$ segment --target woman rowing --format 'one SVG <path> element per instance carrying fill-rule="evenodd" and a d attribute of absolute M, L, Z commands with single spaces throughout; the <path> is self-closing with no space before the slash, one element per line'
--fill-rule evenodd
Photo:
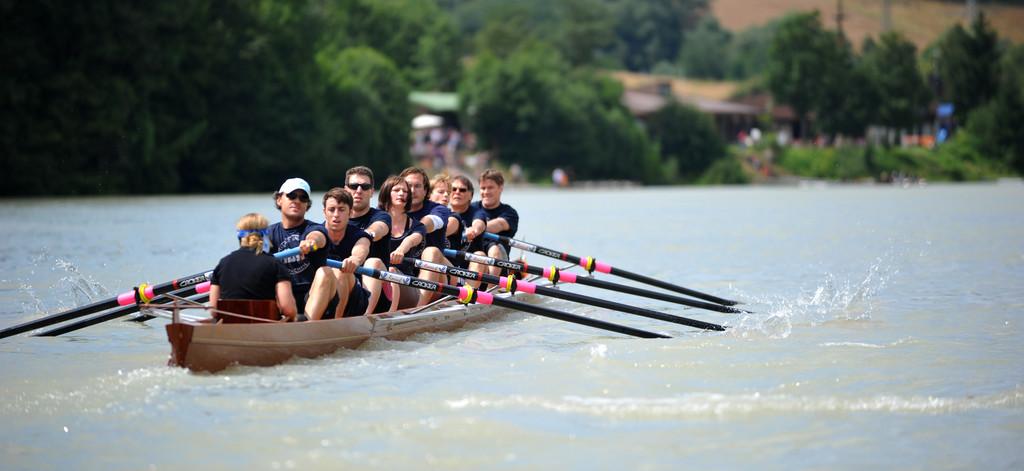
<path fill-rule="evenodd" d="M 417 270 L 413 264 L 404 260 L 405 257 L 420 258 L 437 263 L 443 263 L 444 258 L 440 250 L 435 247 L 428 247 L 425 242 L 426 230 L 421 222 L 409 216 L 407 211 L 411 204 L 409 186 L 403 178 L 391 175 L 381 186 L 379 198 L 379 208 L 388 212 L 392 221 L 390 240 L 389 271 L 412 275 Z M 392 299 L 391 310 L 401 309 L 415 304 L 424 305 L 430 302 L 433 293 L 425 291 L 416 294 L 417 289 L 405 286 L 395 286 L 401 289 L 392 290 Z M 419 277 L 440 282 L 444 276 L 423 270 Z"/>
<path fill-rule="evenodd" d="M 270 240 L 267 230 L 269 223 L 265 217 L 257 213 L 249 213 L 242 217 L 236 225 L 240 248 L 221 259 L 213 272 L 209 294 L 209 306 L 216 311 L 219 301 L 223 299 L 242 300 L 275 300 L 284 319 L 295 320 L 297 313 L 296 301 L 293 296 L 290 276 L 284 264 L 267 252 Z M 213 317 L 218 320 L 220 316 L 214 310 Z"/>

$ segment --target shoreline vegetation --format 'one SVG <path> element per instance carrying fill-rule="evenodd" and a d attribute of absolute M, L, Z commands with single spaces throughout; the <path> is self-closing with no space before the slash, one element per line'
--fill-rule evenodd
<path fill-rule="evenodd" d="M 650 185 L 765 183 L 798 178 L 844 181 L 978 181 L 1024 174 L 1024 47 L 993 27 L 984 13 L 943 22 L 944 31 L 921 48 L 895 25 L 857 45 L 822 12 L 786 8 L 787 14 L 737 32 L 726 29 L 705 0 L 465 0 L 269 0 L 258 2 L 183 0 L 175 3 L 59 0 L 55 2 L 13 2 L 0 8 L 8 24 L 0 43 L 8 62 L 0 92 L 0 173 L 14 177 L 0 189 L 0 196 L 190 194 L 243 193 L 274 189 L 283 178 L 302 175 L 315 189 L 337 186 L 346 169 L 365 164 L 382 177 L 416 163 L 433 173 L 449 167 L 474 176 L 489 166 L 513 170 L 514 179 L 546 184 L 556 169 L 573 181 L 630 181 Z M 743 84 L 736 96 L 711 100 L 674 91 L 671 81 L 632 90 L 615 72 Z M 438 105 L 413 103 L 416 92 L 440 92 L 453 98 Z M 903 147 L 902 138 L 928 137 L 928 147 Z M 429 115 L 440 122 L 429 127 L 413 126 L 414 118 Z M 425 166 L 415 153 L 417 146 L 432 149 Z"/>

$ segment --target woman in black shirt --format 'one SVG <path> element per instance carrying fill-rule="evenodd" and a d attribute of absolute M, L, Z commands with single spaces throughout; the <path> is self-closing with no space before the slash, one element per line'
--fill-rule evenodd
<path fill-rule="evenodd" d="M 286 268 L 279 260 L 266 252 L 269 242 L 267 233 L 268 221 L 265 217 L 257 213 L 249 213 L 242 217 L 236 225 L 240 248 L 221 259 L 213 272 L 210 290 L 210 307 L 216 310 L 218 301 L 222 299 L 265 300 L 275 300 L 283 317 L 289 320 L 294 320 L 296 316 L 296 303 L 292 293 L 290 278 Z"/>

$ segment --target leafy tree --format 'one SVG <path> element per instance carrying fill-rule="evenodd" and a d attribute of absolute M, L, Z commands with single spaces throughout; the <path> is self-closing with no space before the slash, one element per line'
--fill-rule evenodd
<path fill-rule="evenodd" d="M 695 27 L 703 12 L 707 10 L 707 0 L 616 0 L 613 4 L 612 9 L 616 22 L 615 30 L 619 44 L 615 47 L 622 63 L 627 69 L 635 71 L 649 71 L 656 64 L 663 61 L 673 62 L 678 58 L 684 32 Z"/>
<path fill-rule="evenodd" d="M 622 91 L 621 86 L 609 80 L 573 70 L 553 49 L 536 44 L 513 51 L 504 61 L 490 54 L 484 54 L 468 72 L 460 88 L 461 102 L 471 127 L 478 135 L 482 144 L 505 162 L 516 163 L 536 173 L 545 173 L 556 166 L 571 167 L 580 178 L 607 178 L 649 180 L 656 178 L 658 171 L 657 157 L 650 144 L 619 101 Z"/>
<path fill-rule="evenodd" d="M 820 129 L 829 135 L 863 136 L 867 126 L 874 117 L 878 99 L 877 92 L 863 63 L 854 54 L 848 41 L 841 34 L 825 32 L 832 39 L 824 42 L 820 51 L 822 67 L 820 74 L 822 84 L 814 104 L 814 109 Z"/>
<path fill-rule="evenodd" d="M 662 159 L 677 170 L 678 176 L 686 180 L 694 180 L 706 171 L 713 163 L 726 155 L 726 147 L 710 117 L 691 106 L 678 103 L 673 101 L 650 117 L 647 128 L 648 132 L 654 141 L 659 144 Z"/>
<path fill-rule="evenodd" d="M 722 57 L 729 57 L 729 64 L 727 77 L 741 80 L 761 74 L 767 69 L 770 55 L 769 48 L 778 22 L 774 21 L 764 25 L 750 28 L 734 35 L 730 44 L 730 51 Z"/>
<path fill-rule="evenodd" d="M 942 81 L 942 99 L 954 103 L 956 117 L 962 124 L 970 111 L 991 99 L 997 89 L 999 77 L 999 51 L 997 34 L 992 28 L 983 14 L 979 14 L 971 26 L 971 32 L 966 31 L 958 24 L 949 30 L 940 41 L 937 69 Z"/>
<path fill-rule="evenodd" d="M 977 146 L 983 155 L 1001 162 L 1019 173 L 1024 175 L 1024 45 L 1018 45 L 1009 49 L 1004 55 L 1001 68 L 1002 74 L 998 89 L 992 100 L 971 112 L 967 125 L 968 134 L 977 138 Z"/>
<path fill-rule="evenodd" d="M 888 32 L 881 36 L 878 43 L 867 43 L 863 49 L 866 72 L 876 87 L 878 93 L 877 108 L 877 123 L 895 129 L 908 129 L 920 123 L 929 98 L 928 90 L 917 64 L 916 46 L 897 32 Z"/>
<path fill-rule="evenodd" d="M 613 33 L 614 23 L 606 3 L 599 0 L 564 0 L 559 3 L 560 28 L 555 43 L 559 45 L 562 54 L 572 66 L 592 65 L 597 60 L 597 56 L 601 50 L 609 48 L 613 43 Z"/>
<path fill-rule="evenodd" d="M 724 79 L 728 73 L 728 68 L 731 62 L 730 55 L 731 50 L 729 46 L 732 36 L 730 32 L 723 29 L 715 18 L 707 15 L 699 24 L 696 29 L 686 34 L 679 56 L 679 60 L 686 72 L 687 76 L 699 78 L 714 79 Z"/>
<path fill-rule="evenodd" d="M 769 51 L 770 60 L 767 72 L 768 87 L 776 99 L 791 106 L 800 118 L 802 131 L 806 129 L 807 114 L 820 102 L 821 94 L 826 86 L 825 73 L 834 62 L 836 42 L 835 35 L 824 30 L 821 25 L 819 11 L 803 13 L 788 16 L 781 21 L 773 37 Z"/>

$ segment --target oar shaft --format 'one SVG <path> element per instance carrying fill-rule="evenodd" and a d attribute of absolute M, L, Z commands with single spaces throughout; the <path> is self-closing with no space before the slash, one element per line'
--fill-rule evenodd
<path fill-rule="evenodd" d="M 365 267 L 358 267 L 356 273 L 373 277 L 381 280 L 413 287 L 423 290 L 439 292 L 457 297 L 462 302 L 467 303 L 491 304 L 560 320 L 643 338 L 671 338 L 665 335 L 633 328 L 550 309 L 545 307 L 528 304 L 493 296 L 489 293 L 472 289 L 467 287 L 457 287 L 445 284 L 394 273 L 377 270 Z M 342 262 L 328 258 L 328 265 L 339 269 Z"/>
<path fill-rule="evenodd" d="M 484 237 L 506 243 L 515 248 L 580 265 L 590 272 L 596 271 L 621 277 L 669 290 L 722 305 L 732 306 L 738 304 L 737 302 L 687 288 L 671 283 L 611 266 L 592 257 L 580 257 L 511 238 L 491 233 L 484 233 Z"/>
<path fill-rule="evenodd" d="M 103 313 L 44 331 L 34 335 L 41 337 L 51 337 L 58 336 L 131 314 L 139 309 L 139 305 L 132 305 L 130 306 L 125 306 Z M 187 297 L 192 295 L 196 302 L 205 302 L 208 298 L 208 294 L 201 294 L 195 298 L 195 291 L 192 287 L 180 290 L 169 293 L 175 295 Z M 151 301 L 164 301 L 171 298 L 161 295 L 159 295 Z"/>
<path fill-rule="evenodd" d="M 616 311 L 707 330 L 724 331 L 725 327 L 720 325 L 651 310 L 584 295 L 537 285 L 522 281 L 468 270 L 406 257 L 405 261 L 413 263 L 416 267 L 469 280 L 486 282 L 503 288 L 513 293 L 517 289 L 542 295 L 603 308 Z"/>
<path fill-rule="evenodd" d="M 524 272 L 545 277 L 553 282 L 576 283 L 634 295 L 671 302 L 678 304 L 726 313 L 744 313 L 749 312 L 739 309 L 682 297 L 666 293 L 658 292 L 586 277 L 580 277 L 570 272 L 562 272 L 556 268 L 543 268 L 524 264 L 524 263 L 495 259 L 490 257 L 447 249 L 443 253 L 450 258 L 459 258 L 472 262 L 501 267 L 514 272 Z"/>

